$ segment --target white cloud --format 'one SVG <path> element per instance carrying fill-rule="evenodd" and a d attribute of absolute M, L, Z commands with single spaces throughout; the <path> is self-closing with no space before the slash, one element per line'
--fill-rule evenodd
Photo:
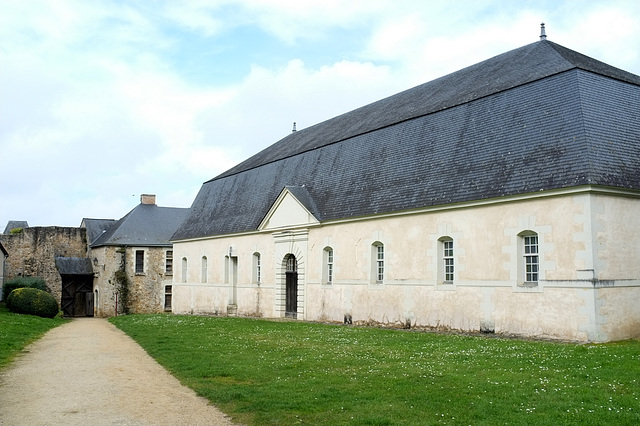
<path fill-rule="evenodd" d="M 519 46 L 536 41 L 541 21 L 546 21 L 550 40 L 636 73 L 640 73 L 640 27 L 635 24 L 640 18 L 640 3 L 632 1 L 589 2 L 579 1 L 504 2 L 498 1 L 407 1 L 271 0 L 160 2 L 14 1 L 0 0 L 0 155 L 0 226 L 9 219 L 26 219 L 36 225 L 77 225 L 83 216 L 119 218 L 139 202 L 139 193 L 154 192 L 160 205 L 189 206 L 202 183 L 290 133 L 294 120 L 300 129 Z M 213 72 L 204 84 L 188 77 L 195 69 L 199 75 L 226 68 L 248 70 L 220 83 Z M 200 47 L 220 53 L 211 65 L 198 55 Z M 239 50 L 225 50 L 231 37 Z M 268 38 L 264 40 L 242 38 L 248 34 Z M 271 50 L 254 51 L 254 43 Z M 267 65 L 259 59 L 278 57 Z M 183 49 L 189 53 L 187 70 Z"/>

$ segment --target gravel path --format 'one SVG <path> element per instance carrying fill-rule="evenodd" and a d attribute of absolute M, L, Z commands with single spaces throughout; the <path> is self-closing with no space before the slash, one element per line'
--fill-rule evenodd
<path fill-rule="evenodd" d="M 191 390 L 183 386 L 128 336 L 104 319 L 92 318 L 79 318 L 50 331 L 42 338 L 30 346 L 6 369 L 0 373 L 0 424 L 5 426 L 70 425 L 232 425 L 230 419 Z"/>

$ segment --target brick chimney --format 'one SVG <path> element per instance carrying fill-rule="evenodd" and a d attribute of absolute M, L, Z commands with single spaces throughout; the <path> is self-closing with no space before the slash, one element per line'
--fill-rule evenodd
<path fill-rule="evenodd" d="M 141 204 L 148 204 L 155 205 L 156 203 L 156 195 L 154 194 L 142 194 L 141 197 Z"/>

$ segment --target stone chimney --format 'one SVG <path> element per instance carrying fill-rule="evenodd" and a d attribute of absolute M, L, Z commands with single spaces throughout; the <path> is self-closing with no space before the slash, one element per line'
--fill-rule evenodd
<path fill-rule="evenodd" d="M 142 194 L 141 197 L 141 204 L 148 204 L 155 205 L 156 203 L 156 195 L 154 194 Z"/>

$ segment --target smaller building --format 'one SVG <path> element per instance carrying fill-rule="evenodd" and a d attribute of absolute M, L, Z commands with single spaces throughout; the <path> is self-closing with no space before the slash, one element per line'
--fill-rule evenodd
<path fill-rule="evenodd" d="M 169 240 L 187 215 L 188 208 L 157 207 L 155 195 L 143 194 L 139 205 L 118 221 L 110 219 L 83 219 L 81 227 L 86 228 L 89 250 L 88 256 L 94 270 L 93 295 L 94 311 L 96 316 L 104 317 L 127 313 L 156 313 L 171 309 L 172 280 L 173 270 L 173 251 L 172 244 Z"/>

